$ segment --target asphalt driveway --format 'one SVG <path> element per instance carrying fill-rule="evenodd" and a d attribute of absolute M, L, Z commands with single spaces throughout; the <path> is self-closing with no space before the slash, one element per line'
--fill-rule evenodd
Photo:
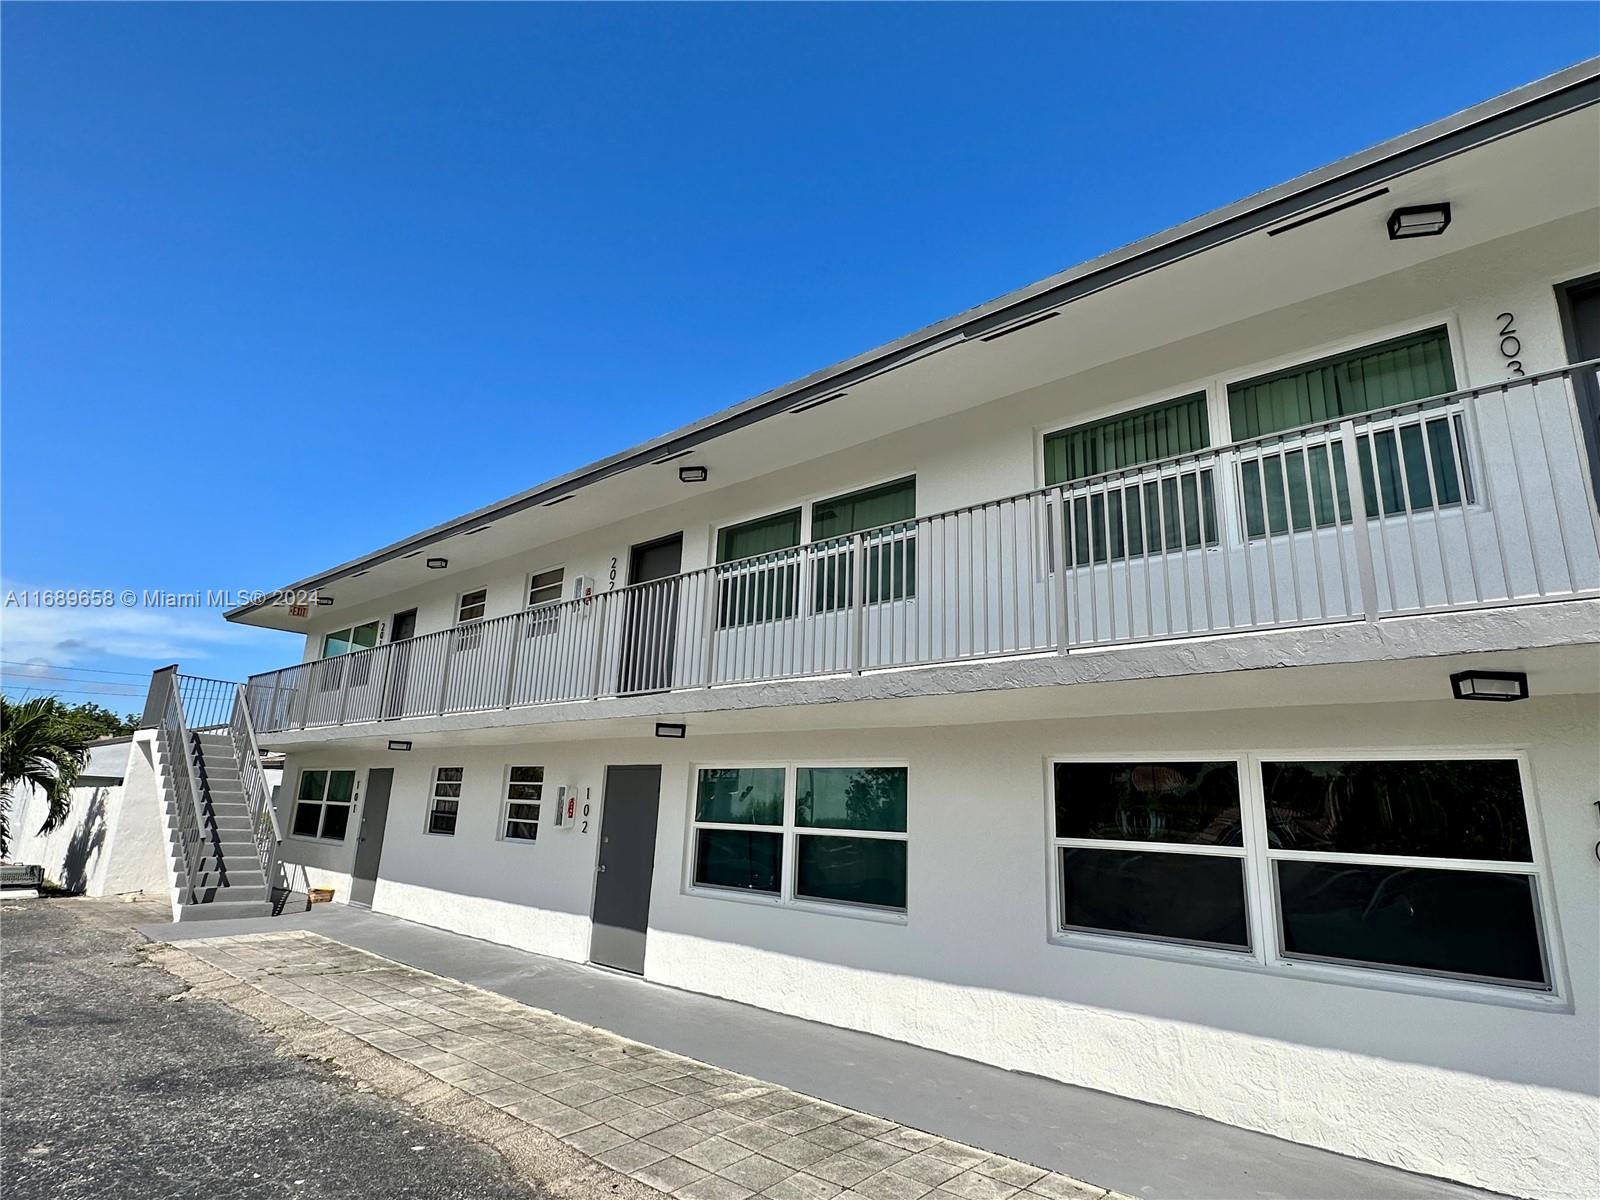
<path fill-rule="evenodd" d="M 522 1182 L 497 1152 L 457 1132 L 432 1125 L 397 1101 L 362 1092 L 323 1065 L 288 1056 L 253 1020 L 209 999 L 184 1000 L 185 984 L 149 962 L 133 924 L 166 918 L 166 911 L 45 898 L 0 904 L 0 1160 L 7 1200 L 133 1200 L 214 1195 L 242 1198 L 355 1197 L 521 1200 L 542 1195 Z"/>

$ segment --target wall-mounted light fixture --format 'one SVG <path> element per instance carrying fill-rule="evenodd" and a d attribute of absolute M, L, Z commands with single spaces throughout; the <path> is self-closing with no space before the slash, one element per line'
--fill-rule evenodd
<path fill-rule="evenodd" d="M 413 743 L 409 740 L 389 740 L 387 744 L 387 749 L 391 751 L 410 751 Z"/>
<path fill-rule="evenodd" d="M 655 736 L 659 738 L 682 739 L 686 737 L 686 725 L 681 723 L 665 723 L 657 722 L 655 726 Z"/>
<path fill-rule="evenodd" d="M 1453 696 L 1457 699 L 1502 702 L 1510 702 L 1525 699 L 1529 696 L 1527 674 L 1519 672 L 1466 671 L 1452 674 L 1450 678 Z"/>
<path fill-rule="evenodd" d="M 426 565 L 428 569 L 444 569 L 448 567 L 448 559 L 443 557 L 431 557 L 426 560 Z"/>
<path fill-rule="evenodd" d="M 1441 235 L 1451 222 L 1451 205 L 1446 202 L 1432 204 L 1397 208 L 1390 214 L 1387 224 L 1389 239 L 1394 240 Z"/>
<path fill-rule="evenodd" d="M 331 596 L 323 596 L 319 595 L 316 600 L 317 606 L 331 606 L 335 603 L 335 599 Z"/>
<path fill-rule="evenodd" d="M 708 479 L 708 469 L 705 465 L 689 466 L 680 467 L 678 474 L 680 481 L 686 483 L 702 483 Z"/>

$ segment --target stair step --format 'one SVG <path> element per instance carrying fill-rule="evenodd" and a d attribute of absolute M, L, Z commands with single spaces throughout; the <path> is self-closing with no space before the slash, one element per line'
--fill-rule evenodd
<path fill-rule="evenodd" d="M 273 913 L 271 900 L 263 899 L 258 901 L 216 901 L 205 903 L 180 905 L 178 916 L 178 921 L 209 920 L 269 916 Z"/>
<path fill-rule="evenodd" d="M 258 870 L 228 870 L 219 874 L 214 870 L 201 870 L 195 873 L 194 886 L 203 891 L 226 891 L 242 898 L 253 899 L 259 891 L 266 895 L 267 877 Z M 189 880 L 184 880 L 184 885 L 189 885 Z"/>

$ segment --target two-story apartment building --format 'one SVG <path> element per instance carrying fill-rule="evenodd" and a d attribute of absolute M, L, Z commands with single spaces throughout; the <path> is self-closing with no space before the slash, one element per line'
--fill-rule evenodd
<path fill-rule="evenodd" d="M 1600 810 L 1600 568 L 1594 359 L 1600 359 L 1600 62 L 1587 63 L 1082 265 L 639 446 L 301 580 L 314 603 L 242 607 L 229 619 L 303 634 L 303 662 L 249 681 L 249 710 L 262 747 L 285 752 L 280 859 L 341 900 L 487 939 L 1031 1072 L 1512 1194 L 1575 1197 L 1600 1193 Z"/>

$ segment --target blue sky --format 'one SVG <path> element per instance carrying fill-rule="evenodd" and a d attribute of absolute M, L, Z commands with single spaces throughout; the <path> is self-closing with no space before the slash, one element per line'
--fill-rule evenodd
<path fill-rule="evenodd" d="M 230 589 L 276 586 L 517 490 L 1151 232 L 1600 52 L 1600 17 L 1593 5 L 1099 6 L 9 5 L 3 7 L 3 588 Z M 47 690 L 135 709 L 149 668 L 178 659 L 192 673 L 234 678 L 298 658 L 297 638 L 228 627 L 215 610 L 21 608 L 2 611 L 6 690 Z"/>

